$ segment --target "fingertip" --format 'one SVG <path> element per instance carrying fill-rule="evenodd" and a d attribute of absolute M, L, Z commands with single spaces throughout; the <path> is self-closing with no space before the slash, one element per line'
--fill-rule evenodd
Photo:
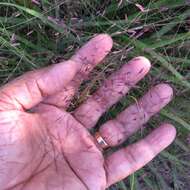
<path fill-rule="evenodd" d="M 103 34 L 99 34 L 94 37 L 94 39 L 107 40 L 105 41 L 110 42 L 108 43 L 112 45 L 113 43 L 113 41 L 110 35 L 105 33 L 101 33 Z"/>
<path fill-rule="evenodd" d="M 71 59 L 78 63 L 81 67 L 82 65 L 81 72 L 84 73 L 88 73 L 98 64 L 105 58 L 110 51 L 112 47 L 113 43 L 112 38 L 107 34 L 99 34 L 90 40 L 82 47 L 81 47 Z"/>
<path fill-rule="evenodd" d="M 161 133 L 163 133 L 167 136 L 168 142 L 168 144 L 171 144 L 174 140 L 176 136 L 177 131 L 176 130 L 176 129 L 173 125 L 168 123 L 165 123 L 161 125 L 160 128 L 161 128 L 163 132 Z"/>
<path fill-rule="evenodd" d="M 158 85 L 154 87 L 158 90 L 156 91 L 159 91 L 159 94 L 161 98 L 169 97 L 169 100 L 171 100 L 173 96 L 173 89 L 172 88 L 169 84 L 163 83 L 162 84 L 158 84 Z"/>
<path fill-rule="evenodd" d="M 106 51 L 110 51 L 113 45 L 113 41 L 110 35 L 103 33 L 104 34 L 99 34 L 92 39 L 94 41 L 96 42 L 94 43 L 98 43 L 96 44 L 102 46 L 106 49 L 108 50 Z"/>
<path fill-rule="evenodd" d="M 141 63 L 141 64 L 145 65 L 149 70 L 151 68 L 151 64 L 149 59 L 143 56 L 139 56 L 135 58 L 138 59 Z"/>
<path fill-rule="evenodd" d="M 139 66 L 142 65 L 144 65 L 142 66 L 148 70 L 151 68 L 151 64 L 148 58 L 147 58 L 143 56 L 139 56 L 134 58 L 129 62 L 134 62 L 139 64 Z"/>
<path fill-rule="evenodd" d="M 165 83 L 160 83 L 162 84 L 158 84 L 156 87 L 160 90 L 167 94 L 173 94 L 173 90 L 171 86 L 170 85 Z"/>
<path fill-rule="evenodd" d="M 176 136 L 176 130 L 174 126 L 170 124 L 166 123 L 164 123 L 159 127 L 154 130 L 144 139 L 147 143 L 148 144 L 150 145 L 152 150 L 153 150 L 154 154 L 156 155 L 160 152 L 162 151 L 170 145 L 174 140 Z"/>
<path fill-rule="evenodd" d="M 130 65 L 131 67 L 131 69 L 137 78 L 140 79 L 144 77 L 149 71 L 151 67 L 151 63 L 150 62 L 147 58 L 142 56 L 139 56 L 134 58 L 126 65 Z"/>

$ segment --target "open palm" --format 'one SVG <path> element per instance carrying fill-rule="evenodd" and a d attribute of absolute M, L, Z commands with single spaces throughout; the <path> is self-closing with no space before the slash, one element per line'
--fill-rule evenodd
<path fill-rule="evenodd" d="M 145 57 L 139 57 L 132 60 L 118 71 L 109 77 L 100 88 L 72 113 L 65 112 L 76 90 L 80 84 L 94 67 L 105 57 L 112 47 L 112 39 L 108 36 L 104 34 L 95 37 L 82 48 L 69 60 L 37 71 L 29 72 L 4 86 L 0 90 L 0 185 L 1 189 L 52 190 L 60 190 L 64 189 L 79 190 L 87 189 L 94 190 L 104 189 L 114 183 L 126 177 L 143 166 L 152 159 L 172 142 L 175 137 L 175 128 L 169 124 L 163 124 L 144 139 L 138 142 L 120 150 L 106 157 L 102 154 L 103 150 L 94 137 L 89 133 L 89 129 L 95 126 L 102 114 L 128 92 L 130 88 L 135 86 L 135 84 L 147 74 L 150 68 L 150 63 Z M 172 88 L 165 84 L 161 84 L 154 87 L 137 102 L 122 112 L 114 119 L 107 122 L 100 127 L 99 133 L 110 147 L 119 145 L 140 128 L 150 117 L 156 113 L 170 101 L 172 97 Z"/>

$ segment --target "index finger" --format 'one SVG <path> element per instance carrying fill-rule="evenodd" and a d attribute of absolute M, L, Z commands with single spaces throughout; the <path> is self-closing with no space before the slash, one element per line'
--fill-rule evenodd
<path fill-rule="evenodd" d="M 80 70 L 69 84 L 64 88 L 63 88 L 57 93 L 52 96 L 51 96 L 44 100 L 44 102 L 53 105 L 57 105 L 55 106 L 63 108 L 67 107 L 70 103 L 70 101 L 83 80 L 84 80 L 97 64 L 99 64 L 106 56 L 110 51 L 112 47 L 113 42 L 110 36 L 106 34 L 100 34 L 93 38 L 81 48 L 77 51 L 75 55 L 71 57 L 71 60 L 81 65 L 81 69 Z"/>
<path fill-rule="evenodd" d="M 73 78 L 80 68 L 80 65 L 73 61 L 67 61 L 49 67 L 34 71 L 29 72 L 23 75 L 12 81 L 0 88 L 0 110 L 22 110 L 22 111 L 30 109 L 35 106 L 39 103 L 46 97 L 60 90 L 60 88 L 68 84 Z"/>
<path fill-rule="evenodd" d="M 11 109 L 18 109 L 22 110 L 29 109 L 33 107 L 48 97 L 54 94 L 53 101 L 55 101 L 55 104 L 60 101 L 56 96 L 57 92 L 62 101 L 68 98 L 72 98 L 74 91 L 71 93 L 66 90 L 69 83 L 75 78 L 74 82 L 70 85 L 71 91 L 77 87 L 73 87 L 80 84 L 79 79 L 81 80 L 84 77 L 92 70 L 94 66 L 104 58 L 110 50 L 112 46 L 112 40 L 107 34 L 102 34 L 97 36 L 91 40 L 76 53 L 70 60 L 45 68 L 25 74 L 24 75 L 2 87 L 0 90 L 0 109 L 4 110 Z M 51 103 L 50 101 L 46 103 Z"/>

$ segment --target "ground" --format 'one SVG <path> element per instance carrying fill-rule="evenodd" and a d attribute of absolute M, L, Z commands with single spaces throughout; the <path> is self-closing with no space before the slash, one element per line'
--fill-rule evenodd
<path fill-rule="evenodd" d="M 178 133 L 177 137 L 173 145 L 163 152 L 153 161 L 147 166 L 126 179 L 111 187 L 110 190 L 139 190 L 189 190 L 190 188 L 190 153 L 190 60 L 190 2 L 187 0 L 151 0 L 139 1 L 117 0 L 80 0 L 76 1 L 68 0 L 64 1 L 58 0 L 43 0 L 39 1 L 19 0 L 0 0 L 0 80 L 2 85 L 12 79 L 26 71 L 31 70 L 55 63 L 63 59 L 67 59 L 80 46 L 97 33 L 108 33 L 114 38 L 114 46 L 112 51 L 105 61 L 92 72 L 90 79 L 83 84 L 79 92 L 75 98 L 70 109 L 71 110 L 84 101 L 87 96 L 94 91 L 109 74 L 116 70 L 133 57 L 141 55 L 145 56 L 150 59 L 152 65 L 152 69 L 149 75 L 132 91 L 117 104 L 110 109 L 102 118 L 97 126 L 106 120 L 113 117 L 146 91 L 149 87 L 161 82 L 172 84 L 175 93 L 173 102 L 160 112 L 162 113 L 154 117 L 148 125 L 148 128 L 144 128 L 137 134 L 129 139 L 123 146 L 132 142 L 144 136 L 161 122 L 168 121 L 174 124 Z"/>

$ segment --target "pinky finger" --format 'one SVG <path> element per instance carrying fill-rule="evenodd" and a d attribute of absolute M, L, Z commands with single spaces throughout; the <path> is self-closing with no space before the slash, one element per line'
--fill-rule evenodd
<path fill-rule="evenodd" d="M 105 167 L 107 175 L 107 187 L 125 178 L 134 172 L 141 168 L 154 158 L 155 156 L 172 143 L 176 135 L 176 131 L 174 127 L 172 125 L 168 124 L 163 124 L 158 128 L 153 131 L 153 132 L 143 139 L 136 143 L 128 146 L 127 148 L 123 148 L 107 157 L 105 161 Z"/>

